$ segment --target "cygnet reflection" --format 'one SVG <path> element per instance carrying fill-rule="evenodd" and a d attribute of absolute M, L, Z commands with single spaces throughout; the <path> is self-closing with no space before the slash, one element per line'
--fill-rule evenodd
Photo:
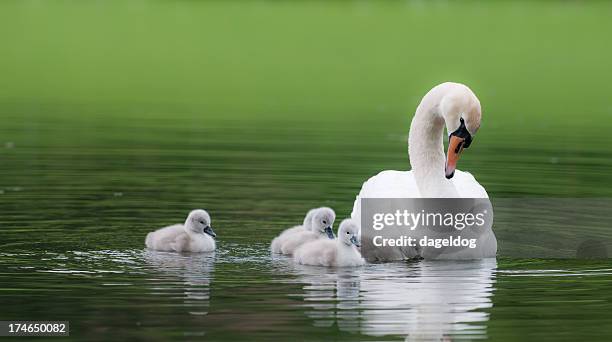
<path fill-rule="evenodd" d="M 177 292 L 182 296 L 185 307 L 189 308 L 189 313 L 193 315 L 204 315 L 208 314 L 210 299 L 210 289 L 214 268 L 215 253 L 200 253 L 182 254 L 145 250 L 143 257 L 153 270 L 160 273 L 161 277 L 151 278 L 151 289 L 154 294 L 176 297 Z"/>

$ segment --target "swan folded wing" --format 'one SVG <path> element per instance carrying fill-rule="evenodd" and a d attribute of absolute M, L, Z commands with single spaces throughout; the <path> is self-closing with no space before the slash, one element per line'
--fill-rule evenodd
<path fill-rule="evenodd" d="M 385 170 L 367 180 L 363 185 L 354 203 L 351 218 L 357 221 L 361 226 L 361 198 L 422 198 L 413 175 L 413 171 L 405 171 Z M 489 229 L 472 237 L 477 239 L 480 247 L 475 250 L 466 250 L 456 253 L 447 254 L 436 252 L 437 258 L 453 259 L 469 259 L 495 256 L 497 248 L 496 239 L 493 230 Z M 479 184 L 471 173 L 462 171 L 456 169 L 455 176 L 451 179 L 461 198 L 489 198 L 486 190 Z M 404 247 L 376 249 L 367 258 L 369 262 L 381 261 L 402 260 L 409 259 L 419 256 L 419 251 L 414 248 Z M 360 231 L 361 241 L 369 241 L 373 237 L 367 235 L 364 231 Z"/>
<path fill-rule="evenodd" d="M 319 239 L 318 240 L 305 243 L 296 250 L 294 254 L 294 260 L 298 263 L 306 265 L 325 266 L 335 266 L 337 263 L 337 244 L 335 240 Z"/>
<path fill-rule="evenodd" d="M 457 190 L 461 198 L 489 198 L 487 193 L 483 186 L 478 183 L 478 182 L 472 174 L 464 171 L 456 170 L 455 172 L 455 176 L 451 179 Z"/>
<path fill-rule="evenodd" d="M 305 230 L 303 225 L 298 225 L 293 227 L 285 229 L 284 231 L 279 234 L 279 237 L 283 236 L 292 235 L 300 232 Z"/>
<path fill-rule="evenodd" d="M 416 198 L 421 197 L 415 182 L 413 172 L 411 171 L 384 170 L 367 180 L 362 186 L 359 197 L 364 198 Z"/>
<path fill-rule="evenodd" d="M 184 229 L 182 223 L 162 228 L 148 234 L 145 243 L 147 248 L 155 250 L 164 251 L 173 251 L 174 249 L 171 245 L 175 240 L 177 236 L 184 233 Z"/>
<path fill-rule="evenodd" d="M 302 232 L 306 231 L 303 225 L 299 225 L 286 229 L 282 232 L 276 237 L 272 241 L 270 247 L 271 252 L 276 253 L 282 253 L 282 246 L 290 239 Z"/>
<path fill-rule="evenodd" d="M 191 250 L 190 246 L 191 240 L 187 233 L 183 233 L 176 236 L 173 242 L 169 243 L 173 251 L 177 252 L 190 251 L 197 252 L 199 251 Z"/>
<path fill-rule="evenodd" d="M 384 170 L 364 182 L 361 189 L 354 202 L 351 218 L 357 221 L 359 226 L 361 222 L 361 198 L 417 198 L 421 197 L 415 182 L 412 171 Z"/>
<path fill-rule="evenodd" d="M 422 198 L 418 188 L 412 171 L 405 171 L 385 170 L 370 178 L 364 182 L 360 191 L 355 200 L 351 217 L 355 220 L 360 223 L 361 219 L 361 198 Z M 455 186 L 459 193 L 461 198 L 489 198 L 486 190 L 479 184 L 471 173 L 458 170 L 456 170 L 455 175 L 451 180 Z"/>
<path fill-rule="evenodd" d="M 281 253 L 283 254 L 290 255 L 294 253 L 299 247 L 308 242 L 316 240 L 320 237 L 320 235 L 309 231 L 302 231 L 288 237 L 281 246 Z"/>
<path fill-rule="evenodd" d="M 363 185 L 358 195 L 357 200 L 361 198 L 422 198 L 421 194 L 418 188 L 412 171 L 405 171 L 385 170 L 367 180 Z M 450 180 L 459 192 L 461 198 L 488 198 L 486 191 L 477 181 L 471 173 L 463 171 L 456 170 L 454 177 Z"/>

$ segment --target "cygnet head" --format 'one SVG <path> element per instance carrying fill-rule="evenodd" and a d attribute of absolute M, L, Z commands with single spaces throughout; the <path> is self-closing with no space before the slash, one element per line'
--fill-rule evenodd
<path fill-rule="evenodd" d="M 358 238 L 359 228 L 356 223 L 353 219 L 346 219 L 341 222 L 338 231 L 338 240 L 343 243 L 349 246 L 354 245 L 360 248 L 360 242 Z"/>
<path fill-rule="evenodd" d="M 316 210 L 313 215 L 311 225 L 311 231 L 326 235 L 328 238 L 333 239 L 335 238 L 332 228 L 335 220 L 335 212 L 331 208 L 325 207 L 321 207 Z"/>
<path fill-rule="evenodd" d="M 472 141 L 473 137 L 479 129 L 481 122 L 481 108 L 479 100 L 473 92 L 466 85 L 456 84 L 459 85 L 443 97 L 440 103 L 440 113 L 444 119 L 447 130 L 449 134 L 449 140 L 445 170 L 445 175 L 447 179 L 453 178 L 457 163 L 463 150 L 469 147 Z"/>
<path fill-rule="evenodd" d="M 210 215 L 204 210 L 200 209 L 195 210 L 191 211 L 186 220 L 184 226 L 186 231 L 189 233 L 207 234 L 214 238 L 216 235 L 212 228 Z"/>
<path fill-rule="evenodd" d="M 303 226 L 306 230 L 311 231 L 312 229 L 312 219 L 314 215 L 317 210 L 317 208 L 316 208 L 309 210 L 306 215 L 303 222 Z"/>

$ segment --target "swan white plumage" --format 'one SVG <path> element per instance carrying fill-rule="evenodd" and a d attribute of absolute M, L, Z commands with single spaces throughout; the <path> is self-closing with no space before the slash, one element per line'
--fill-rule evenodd
<path fill-rule="evenodd" d="M 467 86 L 458 83 L 446 82 L 433 88 L 425 95 L 417 108 L 410 127 L 408 143 L 411 171 L 401 171 L 389 170 L 383 171 L 367 180 L 363 185 L 355 201 L 351 215 L 357 222 L 361 222 L 361 199 L 366 198 L 488 198 L 488 194 L 470 173 L 456 170 L 456 164 L 464 148 L 468 147 L 481 122 L 481 107 L 478 98 Z M 495 257 L 497 249 L 497 243 L 494 232 L 490 229 L 479 236 L 476 249 L 466 249 L 460 253 L 451 256 L 442 254 L 437 258 L 468 259 Z M 391 253 L 387 258 L 383 257 L 379 260 L 394 260 L 419 256 L 418 250 L 410 253 L 398 250 L 398 253 Z M 449 147 L 445 157 L 443 141 L 445 128 L 449 134 Z"/>
<path fill-rule="evenodd" d="M 332 229 L 335 218 L 335 213 L 332 208 L 323 207 L 310 210 L 305 218 L 304 225 L 287 229 L 278 237 L 273 240 L 271 246 L 271 252 L 290 255 L 300 246 L 304 243 L 326 237 L 330 239 L 335 238 Z"/>
<path fill-rule="evenodd" d="M 146 238 L 145 244 L 148 249 L 160 251 L 179 252 L 207 252 L 214 251 L 216 247 L 215 239 L 216 235 L 211 226 L 211 219 L 209 214 L 205 210 L 197 209 L 190 212 L 184 224 L 177 224 L 165 227 L 149 233 Z"/>
<path fill-rule="evenodd" d="M 338 236 L 336 240 L 325 239 L 321 239 L 309 242 L 304 244 L 295 251 L 294 256 L 294 261 L 300 264 L 318 266 L 329 266 L 342 267 L 359 266 L 366 263 L 357 249 L 360 245 L 358 238 L 359 227 L 353 219 L 346 219 L 341 222 L 338 231 Z"/>

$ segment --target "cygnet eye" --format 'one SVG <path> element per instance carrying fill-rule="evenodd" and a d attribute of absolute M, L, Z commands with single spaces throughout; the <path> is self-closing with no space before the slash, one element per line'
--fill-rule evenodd
<path fill-rule="evenodd" d="M 327 221 L 325 220 L 323 220 L 323 224 L 327 224 Z"/>
<path fill-rule="evenodd" d="M 350 232 L 346 232 L 346 234 L 350 234 Z"/>
<path fill-rule="evenodd" d="M 199 221 L 199 223 L 204 224 L 206 223 L 203 221 Z"/>

